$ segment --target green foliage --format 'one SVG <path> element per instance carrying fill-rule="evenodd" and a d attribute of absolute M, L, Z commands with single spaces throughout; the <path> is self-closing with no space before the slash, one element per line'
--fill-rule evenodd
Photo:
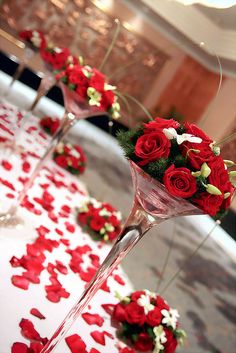
<path fill-rule="evenodd" d="M 71 90 L 75 90 L 76 85 L 74 84 L 70 84 L 72 83 L 68 84 L 68 88 Z"/>
<path fill-rule="evenodd" d="M 161 158 L 161 159 L 157 161 L 151 162 L 146 166 L 145 165 L 143 169 L 150 175 L 155 179 L 162 181 L 164 174 L 168 164 L 168 160 L 163 158 Z"/>
<path fill-rule="evenodd" d="M 66 76 L 62 76 L 60 79 L 60 81 L 61 81 L 66 84 L 67 84 L 67 77 Z"/>
<path fill-rule="evenodd" d="M 143 134 L 143 130 L 139 128 L 138 130 L 129 130 L 127 131 L 119 130 L 117 134 L 117 138 L 120 145 L 123 148 L 125 156 L 135 161 L 137 161 L 138 160 L 134 153 L 135 145 L 138 138 Z"/>

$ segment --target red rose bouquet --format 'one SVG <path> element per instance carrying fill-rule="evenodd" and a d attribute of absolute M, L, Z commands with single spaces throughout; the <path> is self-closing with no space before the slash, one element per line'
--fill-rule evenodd
<path fill-rule="evenodd" d="M 134 349 L 140 352 L 167 353 L 174 353 L 177 347 L 178 343 L 183 343 L 183 339 L 187 336 L 183 330 L 179 329 L 179 315 L 177 310 L 171 309 L 164 299 L 160 296 L 147 290 L 134 291 L 131 295 L 123 298 L 119 298 L 120 302 L 114 306 L 112 314 L 112 320 L 116 323 L 118 323 L 119 336 L 124 339 L 132 345 Z"/>
<path fill-rule="evenodd" d="M 19 36 L 23 41 L 27 43 L 34 49 L 39 50 L 44 50 L 42 49 L 46 47 L 46 40 L 44 35 L 42 31 L 38 30 L 24 30 L 20 32 L 19 31 Z"/>
<path fill-rule="evenodd" d="M 112 241 L 118 236 L 121 230 L 121 213 L 108 203 L 100 202 L 93 198 L 89 198 L 82 203 L 78 209 L 78 220 L 81 225 L 93 235 L 96 240 Z"/>
<path fill-rule="evenodd" d="M 57 47 L 52 44 L 48 44 L 48 45 L 40 50 L 40 54 L 47 67 L 50 68 L 50 71 L 56 71 L 56 73 L 61 70 L 65 69 L 65 68 L 68 64 L 72 64 L 73 65 L 78 64 L 78 58 L 77 58 L 71 54 L 69 48 L 61 48 Z"/>
<path fill-rule="evenodd" d="M 172 119 L 155 118 L 155 119 L 133 131 L 124 132 L 122 131 L 118 133 L 118 139 L 124 150 L 126 156 L 132 160 L 146 172 L 154 178 L 163 183 L 169 193 L 176 197 L 185 198 L 197 206 L 209 215 L 218 217 L 222 215 L 229 206 L 234 192 L 236 171 L 229 172 L 228 169 L 235 164 L 227 160 L 223 160 L 220 154 L 220 148 L 200 129 L 196 125 L 187 123 L 181 124 Z"/>
<path fill-rule="evenodd" d="M 58 118 L 53 118 L 49 116 L 44 116 L 40 121 L 40 125 L 44 131 L 50 135 L 54 135 L 58 129 L 60 124 L 60 119 Z"/>
<path fill-rule="evenodd" d="M 75 175 L 78 175 L 83 173 L 85 169 L 86 159 L 85 155 L 81 147 L 77 145 L 73 145 L 69 143 L 65 143 L 61 142 L 56 147 L 53 154 L 53 158 L 56 163 L 61 167 L 65 169 L 71 173 Z"/>
<path fill-rule="evenodd" d="M 120 105 L 117 101 L 117 97 L 114 92 L 116 87 L 109 85 L 106 81 L 105 76 L 101 72 L 96 69 L 89 66 L 85 66 L 78 64 L 68 64 L 65 69 L 61 71 L 56 75 L 56 79 L 59 80 L 69 87 L 68 88 L 76 93 L 80 99 L 87 100 L 90 106 L 92 106 L 99 110 L 103 111 L 107 111 L 115 119 L 119 118 Z"/>

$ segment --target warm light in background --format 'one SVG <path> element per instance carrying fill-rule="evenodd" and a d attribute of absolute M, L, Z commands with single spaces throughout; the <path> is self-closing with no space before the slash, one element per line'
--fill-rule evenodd
<path fill-rule="evenodd" d="M 236 5 L 236 1 L 234 0 L 175 0 L 173 1 L 177 1 L 185 5 L 189 5 L 198 4 L 203 5 L 208 7 L 219 8 L 228 8 L 233 6 Z"/>

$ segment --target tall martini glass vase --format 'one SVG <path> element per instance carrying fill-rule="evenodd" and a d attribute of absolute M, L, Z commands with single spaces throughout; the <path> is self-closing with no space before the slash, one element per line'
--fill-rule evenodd
<path fill-rule="evenodd" d="M 75 91 L 71 91 L 67 86 L 60 82 L 60 86 L 62 90 L 64 100 L 65 112 L 58 130 L 52 138 L 39 162 L 38 162 L 30 176 L 28 181 L 18 195 L 18 197 L 16 200 L 6 212 L 0 213 L 0 228 L 4 228 L 15 227 L 19 224 L 24 224 L 24 220 L 18 214 L 18 209 L 21 203 L 27 195 L 29 190 L 33 184 L 40 171 L 53 152 L 57 144 L 63 139 L 65 135 L 74 124 L 80 120 L 95 116 L 101 115 L 103 116 L 107 114 L 105 111 L 99 111 L 95 106 L 90 106 L 88 102 L 84 99 L 79 96 Z"/>
<path fill-rule="evenodd" d="M 27 65 L 36 53 L 35 49 L 29 45 L 27 44 L 25 44 L 23 55 L 23 57 L 19 63 L 15 72 L 13 76 L 9 85 L 3 95 L 4 98 L 6 98 L 9 94 L 12 87 L 16 80 L 18 80 L 21 75 L 25 69 Z"/>
<path fill-rule="evenodd" d="M 190 215 L 195 215 L 202 214 L 202 211 L 189 202 L 181 198 L 174 197 L 165 189 L 164 185 L 151 177 L 138 167 L 134 162 L 130 161 L 132 178 L 135 194 L 132 208 L 125 224 L 116 242 L 93 278 L 84 291 L 81 296 L 72 308 L 63 321 L 42 350 L 41 353 L 48 353 L 53 351 L 75 321 L 81 314 L 83 310 L 115 268 L 128 253 L 149 230 L 153 227 L 168 219 L 179 216 Z"/>

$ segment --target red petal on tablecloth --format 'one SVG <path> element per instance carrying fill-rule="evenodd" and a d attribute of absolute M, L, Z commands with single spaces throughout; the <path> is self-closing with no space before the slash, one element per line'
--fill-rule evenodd
<path fill-rule="evenodd" d="M 23 318 L 20 323 L 19 326 L 20 326 L 22 335 L 26 338 L 30 340 L 39 341 L 39 342 L 43 340 L 40 335 L 36 330 L 34 327 L 33 323 L 30 320 L 26 319 Z"/>
<path fill-rule="evenodd" d="M 15 342 L 15 344 L 14 342 L 11 348 L 11 353 L 29 353 L 28 346 L 24 343 L 19 342 Z"/>
<path fill-rule="evenodd" d="M 9 260 L 11 261 L 9 261 L 12 267 L 20 267 L 21 265 L 21 260 L 19 259 L 15 256 L 14 256 Z"/>
<path fill-rule="evenodd" d="M 42 349 L 44 346 L 45 345 L 39 342 L 31 342 L 30 345 L 30 349 L 29 353 L 40 353 Z"/>
<path fill-rule="evenodd" d="M 65 226 L 68 232 L 69 230 L 70 233 L 74 233 L 75 231 L 75 226 L 72 224 L 68 222 L 65 222 Z"/>
<path fill-rule="evenodd" d="M 11 279 L 12 284 L 15 286 L 24 290 L 28 290 L 29 284 L 30 284 L 29 280 L 22 276 L 18 275 L 13 275 Z"/>
<path fill-rule="evenodd" d="M 0 182 L 5 186 L 14 191 L 15 191 L 15 186 L 14 188 L 13 184 L 8 181 L 4 179 L 0 178 Z"/>
<path fill-rule="evenodd" d="M 58 218 L 55 213 L 51 211 L 52 212 L 48 212 L 48 216 L 54 223 L 58 223 Z"/>
<path fill-rule="evenodd" d="M 30 314 L 42 320 L 42 319 L 46 319 L 46 318 L 38 309 L 34 308 L 33 308 L 30 310 Z"/>
<path fill-rule="evenodd" d="M 0 124 L 0 129 L 1 129 L 6 132 L 8 133 L 12 136 L 14 136 L 14 133 L 9 129 L 1 123 Z"/>
<path fill-rule="evenodd" d="M 119 353 L 135 353 L 137 352 L 133 349 L 128 347 L 124 347 L 119 349 Z"/>
<path fill-rule="evenodd" d="M 31 168 L 31 166 L 29 162 L 25 161 L 22 163 L 22 169 L 25 173 L 29 173 Z"/>
<path fill-rule="evenodd" d="M 46 297 L 48 300 L 54 303 L 58 303 L 60 300 L 60 295 L 56 292 L 52 291 L 48 291 Z"/>
<path fill-rule="evenodd" d="M 82 318 L 90 325 L 96 325 L 100 327 L 103 325 L 104 321 L 104 320 L 101 316 L 97 314 L 92 314 L 87 312 L 82 314 Z"/>
<path fill-rule="evenodd" d="M 59 230 L 61 229 L 55 228 L 55 231 L 58 235 L 63 236 L 64 232 L 63 234 L 63 231 Z"/>
<path fill-rule="evenodd" d="M 79 335 L 77 334 L 73 334 L 73 335 L 66 337 L 65 340 L 71 352 L 72 353 L 87 353 L 86 349 L 86 345 Z"/>
<path fill-rule="evenodd" d="M 23 272 L 22 275 L 24 278 L 28 279 L 31 283 L 38 284 L 40 283 L 40 278 L 34 273 L 30 271 L 25 271 L 27 272 Z"/>
<path fill-rule="evenodd" d="M 115 274 L 114 273 L 113 277 L 115 281 L 121 285 L 125 285 L 125 282 L 119 275 Z"/>
<path fill-rule="evenodd" d="M 1 163 L 4 169 L 8 170 L 9 172 L 12 168 L 12 164 L 5 160 L 2 160 L 2 163 Z"/>
<path fill-rule="evenodd" d="M 104 346 L 105 346 L 105 333 L 103 332 L 98 331 L 94 331 L 90 333 L 91 337 L 98 343 Z"/>
<path fill-rule="evenodd" d="M 100 353 L 100 351 L 96 350 L 98 349 L 92 348 L 90 351 L 90 353 Z"/>
<path fill-rule="evenodd" d="M 116 304 L 102 304 L 101 306 L 105 312 L 109 314 L 110 315 L 112 315 L 115 305 Z"/>
<path fill-rule="evenodd" d="M 13 194 L 9 193 L 7 193 L 6 196 L 7 197 L 11 199 L 15 198 L 15 196 Z"/>
<path fill-rule="evenodd" d="M 56 261 L 56 269 L 61 273 L 65 275 L 68 273 L 68 269 L 67 268 L 61 261 L 57 260 Z"/>

